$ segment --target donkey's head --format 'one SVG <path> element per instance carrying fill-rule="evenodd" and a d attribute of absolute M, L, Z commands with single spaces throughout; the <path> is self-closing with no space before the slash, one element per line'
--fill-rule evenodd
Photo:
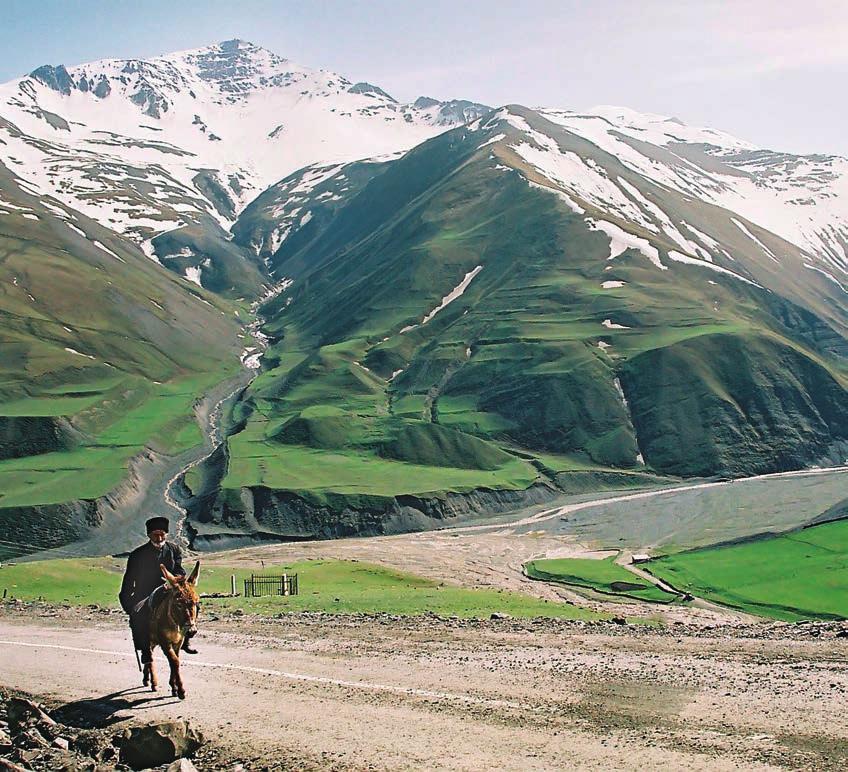
<path fill-rule="evenodd" d="M 196 632 L 196 623 L 200 600 L 196 588 L 200 565 L 198 561 L 191 573 L 187 578 L 183 576 L 176 576 L 169 572 L 165 566 L 160 564 L 162 574 L 171 587 L 171 601 L 175 620 L 185 632 Z"/>

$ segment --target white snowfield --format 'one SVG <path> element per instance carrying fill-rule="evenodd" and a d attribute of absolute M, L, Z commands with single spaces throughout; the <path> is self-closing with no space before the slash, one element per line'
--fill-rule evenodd
<path fill-rule="evenodd" d="M 0 161 L 31 184 L 34 193 L 52 195 L 94 219 L 141 242 L 179 226 L 208 216 L 227 228 L 238 211 L 264 189 L 294 171 L 310 164 L 396 154 L 485 111 L 470 104 L 452 118 L 451 105 L 427 99 L 411 105 L 400 104 L 376 87 L 353 83 L 336 73 L 304 67 L 248 42 L 231 41 L 145 60 L 108 59 L 68 68 L 40 68 L 35 74 L 0 85 Z M 204 185 L 193 180 L 201 169 L 231 199 L 232 211 L 219 212 Z"/>
<path fill-rule="evenodd" d="M 844 290 L 848 281 L 848 159 L 826 155 L 799 156 L 766 150 L 713 129 L 688 126 L 674 118 L 605 105 L 581 112 L 544 108 L 528 112 L 509 106 L 490 112 L 483 105 L 422 99 L 403 105 L 375 86 L 352 82 L 337 73 L 301 66 L 253 44 L 236 40 L 144 60 L 108 59 L 67 68 L 47 67 L 0 86 L 0 161 L 21 179 L 19 184 L 84 237 L 69 207 L 134 240 L 150 258 L 157 259 L 150 241 L 161 233 L 192 224 L 218 223 L 226 232 L 249 201 L 282 179 L 268 213 L 275 224 L 252 245 L 265 260 L 311 219 L 313 202 L 342 199 L 348 189 L 344 165 L 364 158 L 389 162 L 425 140 L 461 124 L 482 135 L 478 146 L 497 170 L 524 175 L 528 183 L 550 192 L 609 239 L 609 260 L 633 249 L 661 271 L 674 262 L 702 267 L 732 279 L 752 282 L 738 258 L 755 256 L 757 265 L 783 266 L 788 259 L 815 283 Z M 0 215 L 16 211 L 29 220 L 40 216 L 0 198 Z M 688 205 L 685 217 L 675 210 L 672 200 Z M 329 179 L 335 186 L 316 195 L 314 190 Z M 514 154 L 509 162 L 499 152 L 503 145 Z M 121 259 L 99 241 L 95 246 Z"/>
<path fill-rule="evenodd" d="M 842 272 L 848 272 L 848 158 L 824 155 L 799 156 L 762 149 L 720 131 L 688 126 L 674 118 L 638 112 L 624 108 L 603 106 L 581 113 L 562 110 L 544 110 L 545 117 L 585 138 L 614 155 L 627 167 L 654 182 L 738 213 L 744 218 L 810 252 Z"/>
<path fill-rule="evenodd" d="M 667 268 L 660 256 L 667 253 L 671 260 L 696 265 L 725 263 L 717 272 L 749 282 L 747 278 L 727 266 L 737 259 L 727 245 L 734 231 L 745 236 L 738 249 L 743 254 L 760 254 L 778 265 L 791 258 L 800 266 L 802 260 L 841 287 L 840 276 L 848 276 L 848 159 L 835 156 L 796 156 L 761 149 L 716 130 L 686 126 L 676 119 L 614 107 L 598 107 L 583 113 L 542 108 L 528 119 L 509 106 L 468 126 L 470 130 L 498 132 L 478 146 L 503 143 L 550 184 L 528 179 L 530 184 L 558 195 L 574 213 L 583 215 L 592 228 L 603 231 L 610 239 L 610 260 L 629 248 L 639 251 L 661 270 Z M 664 209 L 663 197 L 704 204 L 703 216 L 714 218 L 710 225 L 695 225 Z M 497 168 L 512 172 L 496 154 Z M 785 241 L 799 248 L 789 256 Z M 754 225 L 765 232 L 754 233 Z M 504 137 L 505 126 L 512 130 Z"/>

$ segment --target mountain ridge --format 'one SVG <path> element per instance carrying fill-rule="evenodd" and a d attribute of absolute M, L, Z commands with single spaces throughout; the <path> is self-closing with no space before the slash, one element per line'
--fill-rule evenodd
<path fill-rule="evenodd" d="M 640 484 L 670 477 L 742 476 L 843 459 L 848 445 L 848 161 L 837 156 L 776 154 L 716 130 L 685 125 L 676 119 L 607 106 L 579 112 L 421 99 L 402 106 L 378 86 L 303 67 L 240 40 L 148 60 L 110 60 L 69 68 L 39 68 L 36 75 L 0 87 L 0 238 L 18 265 L 29 237 L 46 247 L 35 256 L 40 271 L 96 262 L 97 279 L 123 331 L 133 318 L 159 353 L 114 340 L 89 348 L 70 339 L 78 320 L 58 299 L 47 310 L 19 270 L 0 301 L 1 333 L 27 331 L 30 350 L 48 346 L 60 369 L 45 379 L 21 372 L 15 396 L 27 397 L 5 428 L 16 436 L 28 425 L 59 453 L 73 453 L 79 417 L 95 398 L 114 399 L 106 385 L 93 390 L 66 360 L 99 367 L 112 349 L 129 353 L 128 371 L 163 354 L 186 367 L 159 366 L 164 378 L 176 379 L 202 362 L 204 345 L 215 351 L 211 370 L 226 368 L 237 338 L 259 375 L 233 406 L 233 434 L 188 484 L 194 495 L 190 527 L 200 539 L 259 531 L 285 538 L 431 527 L 454 513 L 505 502 L 538 501 L 579 486 Z M 130 269 L 143 273 L 150 298 L 173 297 L 172 336 L 159 308 L 127 295 Z M 76 385 L 44 423 L 34 411 L 62 378 Z M 258 308 L 268 347 L 247 346 L 245 325 Z M 152 399 L 172 399 L 148 380 L 131 383 Z M 194 339 L 185 334 L 210 320 Z"/>
<path fill-rule="evenodd" d="M 490 108 L 460 100 L 402 105 L 379 88 L 355 84 L 336 73 L 304 67 L 251 44 L 236 40 L 148 59 L 106 59 L 69 68 L 45 65 L 28 76 L 0 85 L 0 158 L 21 169 L 41 194 L 51 194 L 135 240 L 155 260 L 168 256 L 153 245 L 155 237 L 181 227 L 200 228 L 223 240 L 241 208 L 274 181 L 310 163 L 336 157 L 346 161 L 409 148 L 425 138 L 485 112 Z"/>

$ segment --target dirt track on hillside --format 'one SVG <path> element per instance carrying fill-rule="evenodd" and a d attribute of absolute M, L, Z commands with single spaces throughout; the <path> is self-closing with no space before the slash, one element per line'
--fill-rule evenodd
<path fill-rule="evenodd" d="M 225 769 L 240 760 L 249 769 L 564 769 L 843 769 L 848 762 L 848 721 L 844 709 L 848 684 L 848 639 L 836 637 L 837 624 L 700 627 L 674 625 L 659 631 L 609 624 L 500 620 L 483 622 L 300 614 L 269 620 L 234 615 L 205 621 L 196 657 L 184 657 L 189 698 L 183 703 L 137 689 L 138 675 L 120 614 L 0 606 L 0 686 L 22 689 L 64 703 L 77 700 L 77 709 L 105 718 L 146 720 L 182 716 L 198 723 L 215 743 L 201 768 Z"/>

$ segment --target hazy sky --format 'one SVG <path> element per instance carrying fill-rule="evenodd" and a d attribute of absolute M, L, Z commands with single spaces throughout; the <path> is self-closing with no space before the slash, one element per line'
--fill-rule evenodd
<path fill-rule="evenodd" d="M 236 37 L 252 41 L 304 65 L 332 69 L 354 80 L 369 80 L 403 101 L 422 95 L 471 99 L 495 106 L 507 103 L 580 109 L 599 104 L 615 104 L 678 117 L 688 123 L 717 127 L 762 146 L 796 152 L 833 152 L 848 156 L 848 0 L 601 0 L 578 2 L 571 0 L 443 0 L 345 1 L 195 0 L 0 0 L 0 81 L 9 80 L 45 63 L 70 65 L 105 57 L 146 57 Z"/>

